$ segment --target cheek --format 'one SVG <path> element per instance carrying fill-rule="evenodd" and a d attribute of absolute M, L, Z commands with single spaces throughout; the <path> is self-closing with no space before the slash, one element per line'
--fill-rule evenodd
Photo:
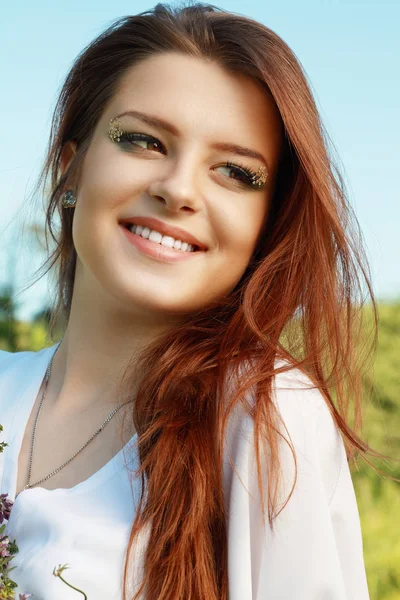
<path fill-rule="evenodd" d="M 264 210 L 260 210 L 260 212 L 242 213 L 234 219 L 225 218 L 218 229 L 217 237 L 218 241 L 218 246 L 214 256 L 210 258 L 209 270 L 207 277 L 210 287 L 216 296 L 228 294 L 234 289 L 246 270 L 257 245 L 257 241 L 261 231 L 264 221 Z"/>
<path fill-rule="evenodd" d="M 254 252 L 267 215 L 267 202 L 261 198 L 260 202 L 255 202 L 250 205 L 242 206 L 236 210 L 232 210 L 218 219 L 220 224 L 218 235 L 220 249 L 228 256 L 234 257 L 238 265 L 247 266 Z"/>
<path fill-rule="evenodd" d="M 79 183 L 77 203 L 74 214 L 72 230 L 72 235 L 77 254 L 81 262 L 92 271 L 101 270 L 102 254 L 110 233 L 110 227 L 117 224 L 118 205 L 121 201 L 122 195 L 118 182 L 117 171 L 112 161 L 108 159 L 107 152 L 99 150 L 96 146 L 86 155 Z M 115 222 L 111 217 L 115 213 Z"/>
<path fill-rule="evenodd" d="M 123 202 L 137 192 L 134 186 L 140 187 L 140 173 L 135 173 L 133 161 L 124 161 L 122 156 L 115 149 L 112 145 L 99 143 L 91 149 L 85 157 L 79 189 L 79 200 L 85 203 L 85 209 L 92 212 L 92 216 L 95 220 L 103 211 L 107 211 L 110 216 L 112 210 L 117 211 Z"/>

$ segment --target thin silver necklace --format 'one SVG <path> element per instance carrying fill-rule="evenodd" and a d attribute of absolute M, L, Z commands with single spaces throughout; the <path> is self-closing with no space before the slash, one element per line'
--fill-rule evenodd
<path fill-rule="evenodd" d="M 102 424 L 86 443 L 69 459 L 59 467 L 46 476 L 33 483 L 30 483 L 33 455 L 34 452 L 35 436 L 36 429 L 43 401 L 44 400 L 47 387 L 51 372 L 52 363 L 55 355 L 60 347 L 60 342 L 50 361 L 46 371 L 45 384 L 41 400 L 39 404 L 38 411 L 34 422 L 29 461 L 28 482 L 16 497 L 22 492 L 39 484 L 45 481 L 57 473 L 68 464 L 99 434 L 120 408 L 129 403 L 133 402 L 133 400 L 121 404 L 108 415 Z"/>

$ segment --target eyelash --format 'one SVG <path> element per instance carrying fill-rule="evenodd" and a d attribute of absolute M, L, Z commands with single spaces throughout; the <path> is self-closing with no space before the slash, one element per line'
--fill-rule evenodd
<path fill-rule="evenodd" d="M 244 177 L 248 180 L 244 182 L 238 182 L 258 190 L 265 186 L 263 184 L 261 187 L 253 183 L 257 176 L 256 172 L 249 168 L 239 164 L 235 164 L 227 161 L 224 165 L 219 165 L 224 167 L 228 167 L 240 174 L 244 175 Z M 120 139 L 119 143 L 127 143 L 132 144 L 136 140 L 152 141 L 162 146 L 164 145 L 156 138 L 147 134 L 139 133 L 121 132 L 119 139 Z M 145 150 L 139 146 L 136 146 L 142 150 Z"/>

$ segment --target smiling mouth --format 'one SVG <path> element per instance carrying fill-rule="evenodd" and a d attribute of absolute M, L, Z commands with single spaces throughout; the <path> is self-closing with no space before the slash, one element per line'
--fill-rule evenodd
<path fill-rule="evenodd" d="M 191 252 L 199 252 L 200 248 L 193 244 L 189 244 L 181 240 L 168 235 L 164 235 L 157 231 L 145 226 L 138 225 L 131 223 L 122 223 L 120 224 L 132 233 L 149 241 L 169 249 L 184 253 Z"/>

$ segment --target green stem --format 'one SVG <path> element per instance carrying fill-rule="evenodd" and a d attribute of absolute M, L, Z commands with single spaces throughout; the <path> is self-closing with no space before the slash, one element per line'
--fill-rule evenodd
<path fill-rule="evenodd" d="M 85 593 L 81 590 L 80 590 L 69 583 L 64 579 L 63 578 L 60 574 L 56 575 L 67 585 L 74 590 L 79 592 L 84 596 L 85 600 L 87 600 L 87 597 Z"/>

